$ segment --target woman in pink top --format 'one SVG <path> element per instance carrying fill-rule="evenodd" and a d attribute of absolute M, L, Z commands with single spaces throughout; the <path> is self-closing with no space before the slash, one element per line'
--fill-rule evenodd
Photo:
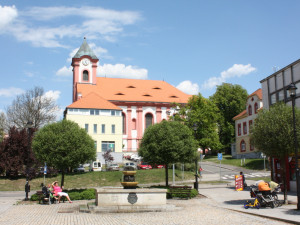
<path fill-rule="evenodd" d="M 68 194 L 64 192 L 63 193 L 61 187 L 58 186 L 58 182 L 56 181 L 54 182 L 53 182 L 52 186 L 54 191 L 54 195 L 57 196 L 58 196 L 58 202 L 60 202 L 61 197 L 64 196 L 68 199 L 69 203 L 73 203 L 72 202 L 70 199 Z"/>

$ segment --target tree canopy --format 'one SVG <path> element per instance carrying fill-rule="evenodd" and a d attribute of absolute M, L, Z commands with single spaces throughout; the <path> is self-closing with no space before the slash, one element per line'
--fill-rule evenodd
<path fill-rule="evenodd" d="M 35 176 L 37 168 L 37 162 L 30 146 L 31 144 L 31 138 L 28 133 L 26 129 L 19 130 L 15 127 L 11 127 L 8 133 L 8 137 L 4 139 L 2 143 L 0 143 L 0 170 L 2 174 L 5 171 L 8 178 L 15 178 L 19 176 L 19 174 L 25 175 L 25 174 L 29 176 L 29 180 Z"/>
<path fill-rule="evenodd" d="M 174 116 L 175 120 L 182 121 L 189 127 L 192 128 L 195 123 L 197 124 L 196 136 L 196 140 L 199 146 L 204 150 L 207 148 L 210 148 L 214 150 L 219 150 L 222 146 L 219 140 L 217 123 L 219 118 L 218 108 L 216 106 L 211 100 L 204 98 L 199 92 L 199 96 L 193 96 L 186 105 L 180 108 L 180 112 Z"/>
<path fill-rule="evenodd" d="M 5 127 L 6 123 L 6 118 L 4 113 L 2 112 L 0 112 L 0 143 L 1 143 L 3 139 L 5 134 L 5 133 L 6 128 L 5 130 L 6 125 Z"/>
<path fill-rule="evenodd" d="M 77 123 L 67 120 L 62 120 L 62 121 L 50 124 L 45 126 L 38 131 L 34 137 L 32 147 L 35 154 L 37 158 L 42 162 L 46 162 L 48 166 L 52 166 L 62 171 L 62 177 L 61 186 L 64 182 L 64 172 L 69 168 L 73 168 L 81 164 L 91 160 L 95 159 L 96 155 L 94 140 L 89 136 L 85 130 L 79 127 Z"/>
<path fill-rule="evenodd" d="M 258 117 L 254 120 L 254 125 L 251 131 L 251 140 L 256 148 L 268 156 L 280 159 L 281 163 L 282 173 L 284 187 L 284 196 L 287 201 L 287 191 L 285 179 L 286 177 L 286 157 L 287 157 L 294 152 L 294 141 L 293 124 L 293 120 L 292 107 L 284 104 L 285 103 L 279 103 L 274 105 L 268 110 L 264 109 L 258 113 Z M 295 107 L 296 125 L 298 128 L 300 125 L 300 110 Z M 298 145 L 299 147 L 300 134 L 298 131 L 297 135 Z"/>
<path fill-rule="evenodd" d="M 166 186 L 168 186 L 168 165 L 174 163 L 180 162 L 184 163 L 186 162 L 190 162 L 196 159 L 197 155 L 197 146 L 192 132 L 190 128 L 180 122 L 176 121 L 161 121 L 163 122 L 154 125 L 147 128 L 142 139 L 139 150 L 139 155 L 144 158 L 143 160 L 151 164 L 155 164 L 166 165 Z"/>
<path fill-rule="evenodd" d="M 10 127 L 15 126 L 18 128 L 25 128 L 28 121 L 33 122 L 33 128 L 38 129 L 44 125 L 56 120 L 56 114 L 60 108 L 56 104 L 54 98 L 50 96 L 48 96 L 44 93 L 44 89 L 40 87 L 34 87 L 33 89 L 29 90 L 22 94 L 16 96 L 11 105 L 7 107 L 6 113 L 7 121 Z"/>
<path fill-rule="evenodd" d="M 209 98 L 215 103 L 219 110 L 220 116 L 218 120 L 219 128 L 219 136 L 221 144 L 224 146 L 225 150 L 229 150 L 231 145 L 234 141 L 235 135 L 234 134 L 235 125 L 233 119 L 233 117 L 237 115 L 246 109 L 246 104 L 248 93 L 243 87 L 239 85 L 235 85 L 227 83 L 223 83 L 222 85 L 218 86 L 216 91 L 214 95 Z"/>

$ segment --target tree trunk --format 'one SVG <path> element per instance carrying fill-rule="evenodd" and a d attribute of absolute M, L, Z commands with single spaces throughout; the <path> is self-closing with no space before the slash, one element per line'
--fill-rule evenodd
<path fill-rule="evenodd" d="M 288 204 L 287 190 L 286 175 L 286 161 L 285 157 L 280 159 L 281 163 L 281 172 L 282 172 L 281 176 L 284 188 L 284 204 Z"/>
<path fill-rule="evenodd" d="M 166 187 L 170 186 L 168 184 L 168 164 L 166 164 L 165 167 L 165 177 L 166 181 L 165 179 L 166 183 Z"/>
<path fill-rule="evenodd" d="M 63 169 L 62 172 L 61 183 L 61 187 L 65 186 L 64 185 L 64 177 L 65 171 L 64 170 L 66 169 Z"/>

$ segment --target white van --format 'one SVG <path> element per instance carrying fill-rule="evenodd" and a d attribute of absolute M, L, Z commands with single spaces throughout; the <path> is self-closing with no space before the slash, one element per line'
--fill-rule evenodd
<path fill-rule="evenodd" d="M 102 171 L 102 163 L 99 161 L 93 161 L 90 165 L 90 171 Z"/>

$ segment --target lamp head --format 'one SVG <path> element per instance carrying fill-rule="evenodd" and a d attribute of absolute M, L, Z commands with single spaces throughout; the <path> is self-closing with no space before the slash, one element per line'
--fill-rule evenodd
<path fill-rule="evenodd" d="M 294 83 L 291 83 L 287 88 L 287 89 L 289 92 L 290 97 L 292 97 L 296 96 L 296 92 L 297 88 Z"/>

